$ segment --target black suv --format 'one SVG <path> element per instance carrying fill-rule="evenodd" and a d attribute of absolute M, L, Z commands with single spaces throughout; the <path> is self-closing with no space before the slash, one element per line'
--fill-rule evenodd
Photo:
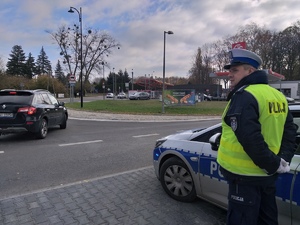
<path fill-rule="evenodd" d="M 40 89 L 38 90 L 0 90 L 0 134 L 23 132 L 25 131 L 33 133 L 37 138 L 41 139 L 45 138 L 48 132 L 48 127 L 52 126 L 59 125 L 61 129 L 65 129 L 67 125 L 68 113 L 66 107 L 64 106 L 64 102 L 59 102 L 49 91 Z"/>

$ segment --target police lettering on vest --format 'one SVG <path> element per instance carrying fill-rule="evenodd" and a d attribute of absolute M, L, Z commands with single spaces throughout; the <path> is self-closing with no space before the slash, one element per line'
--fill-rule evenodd
<path fill-rule="evenodd" d="M 268 103 L 269 107 L 269 112 L 270 114 L 275 113 L 275 114 L 278 113 L 286 113 L 286 107 L 285 103 L 281 102 L 270 102 Z"/>

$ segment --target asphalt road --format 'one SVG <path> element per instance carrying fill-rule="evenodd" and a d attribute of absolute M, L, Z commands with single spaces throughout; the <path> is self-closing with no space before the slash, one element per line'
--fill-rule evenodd
<path fill-rule="evenodd" d="M 49 130 L 47 138 L 42 140 L 38 140 L 28 134 L 15 134 L 0 136 L 0 198 L 4 198 L 34 191 L 85 180 L 104 176 L 140 168 L 152 166 L 152 151 L 156 140 L 161 137 L 183 130 L 215 124 L 215 120 L 210 121 L 192 122 L 185 121 L 177 122 L 131 122 L 109 121 L 83 121 L 70 119 L 66 130 L 61 130 L 57 127 Z"/>

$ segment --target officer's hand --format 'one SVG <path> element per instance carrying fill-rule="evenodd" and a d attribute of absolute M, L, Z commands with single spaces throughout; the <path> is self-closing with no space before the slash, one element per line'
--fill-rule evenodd
<path fill-rule="evenodd" d="M 286 173 L 290 171 L 290 167 L 288 162 L 287 162 L 283 159 L 281 157 L 281 160 L 279 168 L 277 169 L 277 173 Z"/>

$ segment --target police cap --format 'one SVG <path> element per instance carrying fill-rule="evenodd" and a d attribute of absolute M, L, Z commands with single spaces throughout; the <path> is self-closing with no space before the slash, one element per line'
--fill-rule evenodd
<path fill-rule="evenodd" d="M 233 49 L 229 52 L 230 60 L 231 60 L 230 64 L 225 65 L 224 68 L 225 69 L 230 69 L 231 66 L 247 64 L 252 66 L 257 69 L 262 63 L 262 59 L 258 55 L 253 52 L 244 49 L 240 49 L 236 48 L 237 49 Z"/>

